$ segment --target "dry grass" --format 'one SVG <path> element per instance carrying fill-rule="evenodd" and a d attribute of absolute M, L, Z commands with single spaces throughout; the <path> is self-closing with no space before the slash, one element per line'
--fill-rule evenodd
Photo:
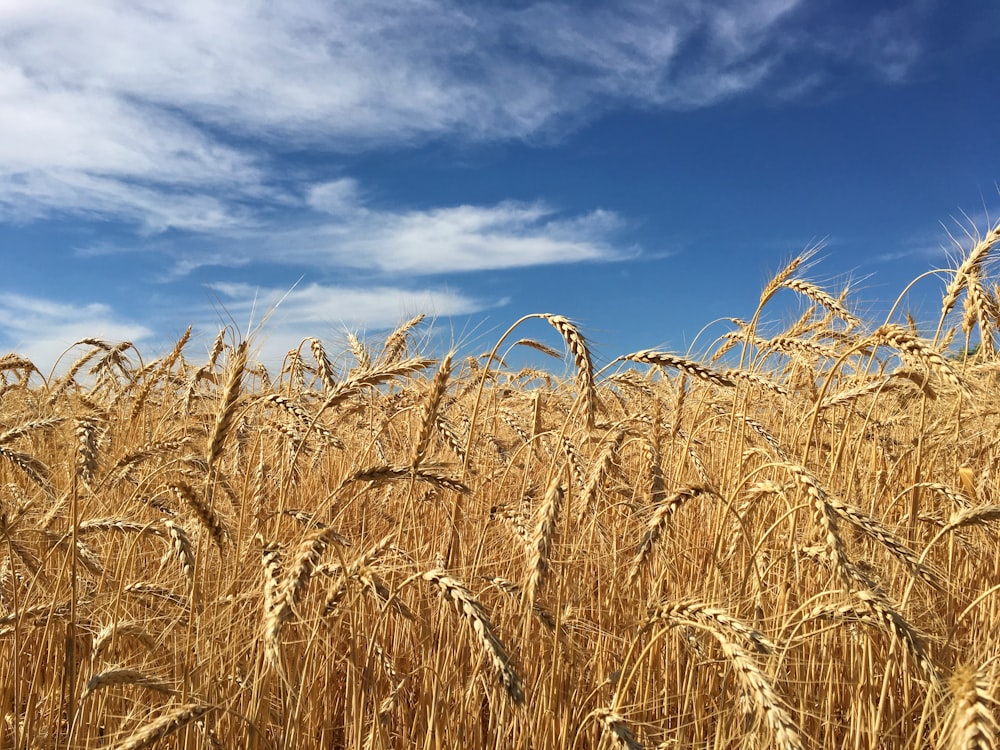
<path fill-rule="evenodd" d="M 583 330 L 565 317 L 541 313 L 520 319 L 484 357 L 420 352 L 412 337 L 419 315 L 378 343 L 347 335 L 348 351 L 332 353 L 315 337 L 273 374 L 251 360 L 252 345 L 222 330 L 206 360 L 192 361 L 189 331 L 165 357 L 142 365 L 130 342 L 81 341 L 63 374 L 47 378 L 17 353 L 0 357 L 0 748 L 29 748 L 600 748 L 996 748 L 1000 620 L 1000 428 L 996 285 L 989 276 L 1000 227 L 971 237 L 947 284 L 936 331 L 902 320 L 862 321 L 847 297 L 800 278 L 809 253 L 795 259 L 764 288 L 758 309 L 702 356 L 644 349 L 596 370 Z M 567 353 L 566 373 L 507 368 L 514 355 L 554 357 Z M 788 327 L 765 322 L 780 299 L 808 306 Z M 946 331 L 957 331 L 979 350 L 961 357 Z M 515 327 L 538 328 L 502 349 Z"/>

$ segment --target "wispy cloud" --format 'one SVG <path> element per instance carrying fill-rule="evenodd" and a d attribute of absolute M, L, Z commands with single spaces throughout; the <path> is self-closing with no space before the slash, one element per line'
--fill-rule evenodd
<path fill-rule="evenodd" d="M 419 275 L 501 269 L 570 262 L 608 260 L 621 256 L 611 239 L 624 223 L 614 212 L 599 210 L 567 218 L 545 204 L 508 202 L 487 206 L 465 205 L 424 210 L 380 210 L 367 208 L 360 200 L 357 184 L 349 178 L 314 186 L 309 193 L 309 204 L 325 215 L 324 220 L 301 228 L 277 234 L 270 242 L 279 242 L 285 259 L 329 267 L 344 267 Z"/>
<path fill-rule="evenodd" d="M 204 187 L 194 190 L 186 190 L 173 185 L 142 186 L 117 177 L 109 177 L 74 169 L 53 169 L 32 171 L 15 174 L 0 172 L 0 210 L 14 221 L 25 222 L 40 218 L 55 212 L 66 212 L 98 218 L 112 218 L 134 224 L 145 234 L 157 233 L 169 229 L 218 234 L 237 229 L 248 229 L 256 223 L 248 209 L 235 200 L 225 200 L 204 191 Z"/>
<path fill-rule="evenodd" d="M 477 300 L 447 289 L 414 289 L 396 286 L 353 287 L 315 284 L 284 289 L 229 282 L 214 282 L 208 287 L 222 296 L 226 310 L 238 320 L 267 317 L 275 324 L 281 324 L 283 320 L 293 321 L 297 327 L 362 326 L 376 330 L 388 328 L 400 322 L 403 317 L 416 311 L 444 315 L 462 315 L 487 309 L 499 303 Z"/>
<path fill-rule="evenodd" d="M 272 367 L 287 351 L 300 343 L 303 337 L 340 338 L 346 330 L 377 332 L 390 329 L 418 312 L 440 317 L 460 316 L 484 311 L 506 304 L 506 298 L 480 299 L 446 287 L 382 285 L 363 287 L 316 284 L 279 288 L 220 281 L 207 286 L 219 299 L 214 309 L 206 307 L 188 309 L 186 323 L 192 323 L 207 341 L 213 339 L 219 323 L 232 325 L 244 334 L 251 334 L 259 357 Z M 155 354 L 157 347 L 167 350 L 173 342 L 162 340 L 149 326 L 103 303 L 67 303 L 10 292 L 0 292 L 0 352 L 16 352 L 29 358 L 46 374 L 69 347 L 84 338 L 97 338 L 111 342 L 130 341 L 141 346 L 145 354 Z"/>
<path fill-rule="evenodd" d="M 610 261 L 634 257 L 635 251 L 620 247 L 619 238 L 630 224 L 613 211 L 599 209 L 580 214 L 568 214 L 540 202 L 529 203 L 506 201 L 490 205 L 459 205 L 420 210 L 372 208 L 365 203 L 361 186 L 349 177 L 310 186 L 297 212 L 285 212 L 277 222 L 258 222 L 250 232 L 241 227 L 228 231 L 218 229 L 218 237 L 167 244 L 152 236 L 144 246 L 171 257 L 173 263 L 165 278 L 176 279 L 204 267 L 237 267 L 259 262 L 322 272 L 349 269 L 383 277 L 446 274 L 570 263 Z M 107 255 L 124 249 L 106 242 L 79 249 L 79 256 Z M 129 249 L 143 248 L 143 243 L 130 242 Z"/>
<path fill-rule="evenodd" d="M 75 342 L 85 338 L 99 338 L 114 342 L 125 341 L 140 342 L 152 336 L 152 331 L 145 326 L 120 315 L 104 304 L 70 304 L 13 293 L 0 293 L 0 348 L 27 356 L 44 372 L 53 366 L 60 355 Z"/>
<path fill-rule="evenodd" d="M 942 222 L 938 231 L 912 234 L 896 247 L 870 257 L 873 262 L 892 262 L 909 258 L 914 258 L 930 262 L 939 267 L 957 267 L 973 249 L 998 223 L 996 218 L 991 218 L 988 212 L 984 210 L 952 216 L 950 222 Z"/>
<path fill-rule="evenodd" d="M 253 222 L 247 201 L 285 202 L 272 157 L 291 148 L 319 149 L 334 153 L 445 136 L 474 140 L 525 138 L 557 132 L 615 106 L 693 108 L 752 91 L 796 92 L 795 81 L 820 82 L 828 59 L 860 61 L 894 80 L 904 76 L 920 52 L 920 18 L 903 9 L 859 24 L 844 44 L 824 31 L 824 19 L 811 16 L 798 0 L 709 3 L 670 0 L 605 3 L 542 2 L 507 6 L 439 0 L 346 0 L 336 3 L 233 3 L 220 0 L 182 0 L 170 4 L 38 1 L 0 5 L 0 210 L 10 218 L 29 219 L 55 211 L 81 212 L 135 222 L 148 231 L 177 228 L 216 233 Z"/>
<path fill-rule="evenodd" d="M 391 328 L 417 313 L 446 317 L 481 312 L 506 303 L 504 299 L 490 300 L 477 299 L 446 288 L 411 288 L 395 286 L 350 287 L 333 285 L 313 284 L 287 289 L 255 286 L 241 283 L 217 282 L 209 285 L 219 296 L 226 313 L 237 321 L 263 325 L 258 333 L 254 331 L 260 359 L 270 366 L 278 362 L 289 349 L 298 346 L 305 335 L 322 338 L 341 337 L 346 330 L 379 331 Z"/>

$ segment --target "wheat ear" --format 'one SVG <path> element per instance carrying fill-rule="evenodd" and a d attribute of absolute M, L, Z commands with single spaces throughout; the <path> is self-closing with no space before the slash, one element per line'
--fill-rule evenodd
<path fill-rule="evenodd" d="M 920 363 L 943 380 L 951 384 L 961 393 L 965 393 L 965 387 L 952 366 L 944 357 L 929 344 L 901 326 L 894 324 L 885 324 L 876 330 L 872 335 L 871 340 L 876 343 L 887 345 L 897 350 L 904 357 Z"/>
<path fill-rule="evenodd" d="M 539 519 L 530 543 L 531 554 L 529 562 L 529 573 L 526 594 L 528 605 L 534 605 L 537 592 L 547 576 L 552 545 L 565 491 L 562 485 L 562 470 L 555 473 L 547 488 L 539 513 Z"/>
<path fill-rule="evenodd" d="M 984 237 L 978 239 L 976 244 L 956 270 L 952 279 L 946 289 L 942 302 L 942 319 L 952 310 L 962 291 L 966 286 L 971 275 L 976 274 L 987 256 L 994 246 L 1000 239 L 1000 222 Z"/>
<path fill-rule="evenodd" d="M 622 357 L 624 359 L 630 361 L 675 369 L 685 374 L 710 383 L 729 388 L 734 387 L 735 383 L 729 377 L 689 359 L 664 352 L 649 350 L 643 350 Z"/>
<path fill-rule="evenodd" d="M 470 491 L 468 486 L 446 474 L 435 467 L 424 466 L 415 471 L 409 466 L 378 465 L 357 470 L 343 479 L 338 488 L 338 492 L 350 484 L 357 482 L 368 481 L 373 482 L 407 480 L 412 478 L 418 481 L 425 482 L 437 487 L 462 493 L 466 493 Z"/>
<path fill-rule="evenodd" d="M 226 438 L 231 430 L 237 407 L 243 373 L 246 367 L 248 342 L 243 340 L 235 349 L 230 365 L 221 407 L 218 413 L 208 440 L 206 455 L 209 467 L 214 466 L 223 451 Z"/>
<path fill-rule="evenodd" d="M 790 278 L 780 281 L 779 286 L 793 290 L 813 300 L 841 318 L 852 328 L 857 327 L 861 323 L 860 319 L 850 313 L 842 303 L 816 285 L 810 282 L 795 278 Z"/>
<path fill-rule="evenodd" d="M 483 608 L 466 587 L 439 568 L 423 573 L 422 578 L 436 587 L 438 591 L 446 600 L 450 600 L 470 628 L 491 662 L 503 687 L 515 705 L 522 706 L 525 700 L 520 680 L 503 645 L 495 633 L 492 625 Z"/>
<path fill-rule="evenodd" d="M 847 555 L 839 530 L 838 517 L 828 501 L 828 497 L 816 478 L 804 467 L 793 463 L 783 464 L 790 472 L 812 501 L 815 522 L 823 530 L 827 553 L 834 568 L 849 589 L 857 582 L 857 574 Z"/>
<path fill-rule="evenodd" d="M 679 489 L 661 502 L 657 503 L 647 525 L 647 529 L 639 545 L 628 575 L 628 584 L 631 585 L 638 576 L 643 565 L 647 561 L 663 530 L 673 515 L 683 504 L 709 490 L 703 486 L 692 486 Z"/>
<path fill-rule="evenodd" d="M 329 545 L 342 537 L 330 528 L 322 528 L 309 533 L 300 544 L 290 564 L 285 578 L 276 594 L 269 590 L 265 598 L 266 616 L 264 625 L 265 637 L 265 653 L 268 663 L 274 666 L 280 666 L 280 638 L 282 629 L 291 619 L 297 607 L 307 591 L 312 574 L 321 557 Z M 264 557 L 265 570 L 268 577 L 273 577 L 274 572 L 270 567 L 279 563 L 277 557 L 268 557 L 268 548 L 265 548 Z M 274 585 L 272 581 L 266 584 L 266 589 Z M 266 601 L 273 596 L 277 601 Z"/>
<path fill-rule="evenodd" d="M 962 667 L 957 669 L 951 681 L 954 698 L 950 714 L 950 749 L 955 750 L 997 750 L 997 740 L 1000 736 L 1000 727 L 993 713 L 993 706 L 997 705 L 996 699 L 991 696 L 989 681 L 983 668 Z"/>
<path fill-rule="evenodd" d="M 608 735 L 615 746 L 623 750 L 642 750 L 643 745 L 635 739 L 634 735 L 621 715 L 609 709 L 600 709 L 595 712 L 595 717 L 604 733 Z"/>
<path fill-rule="evenodd" d="M 722 649 L 723 653 L 735 670 L 744 692 L 753 702 L 773 733 L 777 746 L 783 750 L 801 750 L 802 746 L 798 730 L 785 706 L 776 692 L 771 682 L 748 653 L 730 636 L 735 635 L 760 653 L 770 653 L 775 646 L 755 629 L 717 608 L 696 602 L 691 603 L 662 604 L 654 611 L 652 619 L 665 621 L 671 624 L 689 625 L 704 630 L 714 637 Z"/>
<path fill-rule="evenodd" d="M 204 500 L 200 498 L 191 486 L 183 481 L 168 485 L 174 494 L 174 495 L 190 509 L 199 522 L 209 533 L 212 539 L 221 549 L 227 537 L 231 537 L 230 533 L 214 510 L 206 504 Z"/>
<path fill-rule="evenodd" d="M 213 707 L 199 704 L 187 704 L 176 708 L 139 729 L 124 741 L 114 746 L 111 750 L 139 750 L 143 748 L 152 746 L 181 728 L 203 717 L 210 711 Z"/>
<path fill-rule="evenodd" d="M 147 675 L 139 670 L 129 669 L 109 669 L 95 675 L 88 680 L 84 691 L 80 698 L 81 703 L 96 691 L 116 685 L 133 685 L 169 695 L 174 693 L 173 687 L 158 678 Z"/>
<path fill-rule="evenodd" d="M 573 355 L 577 371 L 578 382 L 583 403 L 583 410 L 587 428 L 592 429 L 595 423 L 595 416 L 596 398 L 593 369 L 590 352 L 585 340 L 576 324 L 561 315 L 544 314 L 543 316 L 560 334 Z"/>
<path fill-rule="evenodd" d="M 413 446 L 410 463 L 415 472 L 426 457 L 430 441 L 435 429 L 435 424 L 441 402 L 445 393 L 451 370 L 453 353 L 449 351 L 432 380 L 430 390 L 424 402 L 418 436 Z"/>

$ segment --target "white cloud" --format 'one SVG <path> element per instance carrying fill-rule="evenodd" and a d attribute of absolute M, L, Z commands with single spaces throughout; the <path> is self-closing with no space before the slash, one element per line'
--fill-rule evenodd
<path fill-rule="evenodd" d="M 490 205 L 461 205 L 419 210 L 371 208 L 362 201 L 363 189 L 354 179 L 344 178 L 308 187 L 301 211 L 294 216 L 282 215 L 280 222 L 260 222 L 248 230 L 240 226 L 208 241 L 165 242 L 155 237 L 123 247 L 104 242 L 78 249 L 81 257 L 103 255 L 145 248 L 169 255 L 174 263 L 164 278 L 177 279 L 205 266 L 237 267 L 259 262 L 327 271 L 357 269 L 388 277 L 394 274 L 428 275 L 517 268 L 566 263 L 613 261 L 633 257 L 634 252 L 620 248 L 618 234 L 629 225 L 616 212 L 599 209 L 580 214 L 565 214 L 543 203 L 506 201 Z M 159 213 L 182 208 L 165 205 L 156 208 Z M 190 223 L 200 217 L 192 211 Z"/>
<path fill-rule="evenodd" d="M 178 190 L 171 187 L 152 188 L 79 170 L 50 169 L 14 174 L 0 172 L 0 209 L 5 208 L 9 217 L 21 221 L 41 218 L 54 209 L 70 210 L 77 214 L 99 217 L 112 216 L 138 224 L 144 233 L 159 232 L 171 228 L 199 232 L 219 233 L 238 228 L 248 228 L 256 224 L 247 210 L 234 201 L 226 201 L 201 190 Z"/>
<path fill-rule="evenodd" d="M 308 335 L 339 342 L 345 330 L 376 332 L 390 329 L 419 312 L 435 318 L 468 315 L 504 305 L 507 299 L 481 300 L 445 287 L 415 288 L 387 285 L 363 287 L 311 284 L 286 289 L 220 282 L 207 285 L 219 298 L 218 308 L 189 308 L 187 318 L 176 323 L 181 327 L 191 322 L 206 341 L 213 340 L 218 330 L 218 320 L 234 323 L 244 334 L 251 333 L 260 359 L 272 368 Z M 91 337 L 114 343 L 131 340 L 147 358 L 169 350 L 173 343 L 168 332 L 154 330 L 105 304 L 72 304 L 0 290 L 0 353 L 15 352 L 30 359 L 46 376 L 60 358 L 75 342 Z M 60 361 L 58 371 L 63 370 L 77 356 L 72 353 Z"/>
<path fill-rule="evenodd" d="M 800 28 L 801 0 L 707 3 L 684 0 L 621 0 L 615 3 L 536 2 L 505 6 L 449 0 L 304 0 L 282 3 L 187 0 L 152 2 L 34 0 L 0 5 L 0 211 L 15 218 L 32 218 L 54 211 L 84 212 L 136 221 L 150 231 L 176 227 L 212 233 L 248 223 L 243 200 L 286 201 L 274 158 L 290 149 L 312 148 L 334 153 L 448 135 L 472 140 L 534 137 L 618 106 L 692 108 L 770 86 L 785 93 L 796 90 L 793 80 L 820 80 L 823 59 L 860 60 L 893 80 L 904 76 L 919 54 L 919 26 L 903 11 L 876 17 L 841 43 L 825 34 L 822 18 Z M 794 73 L 787 64 L 779 84 L 774 74 L 795 53 Z M 855 38 L 882 55 L 860 54 Z"/>
<path fill-rule="evenodd" d="M 288 289 L 257 287 L 248 284 L 219 282 L 208 285 L 218 294 L 227 314 L 242 324 L 257 326 L 264 320 L 262 330 L 254 332 L 253 342 L 259 351 L 258 357 L 269 367 L 274 367 L 289 349 L 297 347 L 306 336 L 318 337 L 325 341 L 341 338 L 345 330 L 364 331 L 379 331 L 392 328 L 417 313 L 444 317 L 471 314 L 504 304 L 505 300 L 484 301 L 444 288 L 412 289 L 394 286 L 353 287 L 315 284 Z"/>
<path fill-rule="evenodd" d="M 225 307 L 237 320 L 250 319 L 250 311 L 256 307 L 258 319 L 270 310 L 273 322 L 280 323 L 284 318 L 301 328 L 342 326 L 367 328 L 378 330 L 391 327 L 412 311 L 431 313 L 438 315 L 461 315 L 481 311 L 497 304 L 483 302 L 446 289 L 410 289 L 394 286 L 353 287 L 313 284 L 287 289 L 261 287 L 240 283 L 216 282 L 208 286 L 225 298 Z"/>
<path fill-rule="evenodd" d="M 283 259 L 330 267 L 348 267 L 411 274 L 429 274 L 500 269 L 572 262 L 607 260 L 622 256 L 612 245 L 611 236 L 623 223 L 614 212 L 598 210 L 581 216 L 561 218 L 556 211 L 539 203 L 505 202 L 490 206 L 458 206 L 419 211 L 390 211 L 369 209 L 353 201 L 353 193 L 346 195 L 342 181 L 312 191 L 311 202 L 335 214 L 331 221 L 275 235 L 270 241 L 281 246 Z M 324 196 L 320 204 L 317 194 Z"/>
<path fill-rule="evenodd" d="M 60 355 L 75 342 L 85 338 L 99 338 L 114 343 L 122 341 L 142 342 L 152 336 L 152 331 L 145 326 L 119 316 L 109 306 L 102 304 L 73 305 L 9 292 L 0 292 L 0 347 L 27 357 L 46 375 Z"/>
<path fill-rule="evenodd" d="M 348 214 L 356 214 L 361 208 L 357 182 L 350 178 L 341 178 L 341 179 L 311 186 L 307 193 L 307 203 L 311 208 L 324 213 L 335 215 Z"/>

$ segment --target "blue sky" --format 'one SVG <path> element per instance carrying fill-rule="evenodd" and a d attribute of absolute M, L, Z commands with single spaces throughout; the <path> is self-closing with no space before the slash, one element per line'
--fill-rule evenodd
<path fill-rule="evenodd" d="M 233 319 L 244 331 L 281 298 L 256 342 L 271 361 L 310 335 L 336 346 L 348 329 L 373 337 L 419 311 L 437 316 L 436 328 L 474 353 L 489 348 L 502 330 L 526 312 L 555 312 L 578 320 L 601 361 L 648 346 L 685 351 L 703 326 L 722 316 L 750 317 L 767 276 L 807 245 L 826 242 L 807 277 L 836 291 L 851 280 L 862 313 L 884 311 L 912 277 L 947 263 L 950 238 L 1000 215 L 999 5 L 985 0 L 868 2 L 826 0 L 573 2 L 402 0 L 267 3 L 196 0 L 156 2 L 16 0 L 0 7 L 0 351 L 17 350 L 47 367 L 65 347 L 84 336 L 133 341 L 149 356 L 159 354 L 193 323 L 192 353 L 207 349 L 219 327 Z M 932 318 L 942 283 L 929 278 L 911 293 L 905 308 Z M 789 319 L 799 303 L 791 292 L 770 313 L 776 322 Z M 703 348 L 728 328 L 717 322 L 697 341 Z"/>

